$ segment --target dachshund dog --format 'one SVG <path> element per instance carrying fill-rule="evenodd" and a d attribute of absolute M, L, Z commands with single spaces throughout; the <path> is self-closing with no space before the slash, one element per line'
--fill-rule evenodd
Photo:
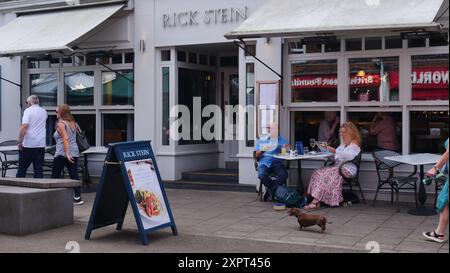
<path fill-rule="evenodd" d="M 296 208 L 291 208 L 288 212 L 289 216 L 295 215 L 298 219 L 298 222 L 300 226 L 299 230 L 302 230 L 303 227 L 308 227 L 312 226 L 317 225 L 322 228 L 321 229 L 323 233 L 324 232 L 326 228 L 327 220 L 325 216 L 321 215 L 311 215 L 303 213 L 302 213 L 300 209 Z"/>

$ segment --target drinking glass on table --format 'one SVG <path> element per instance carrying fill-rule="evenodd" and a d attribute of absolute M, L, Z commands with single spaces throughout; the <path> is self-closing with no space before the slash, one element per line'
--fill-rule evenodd
<path fill-rule="evenodd" d="M 312 149 L 313 152 L 315 145 L 316 147 L 316 140 L 313 138 L 311 138 L 310 141 L 310 145 Z"/>

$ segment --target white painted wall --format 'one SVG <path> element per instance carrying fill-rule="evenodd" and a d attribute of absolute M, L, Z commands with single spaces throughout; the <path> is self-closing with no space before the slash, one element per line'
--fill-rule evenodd
<path fill-rule="evenodd" d="M 172 0 L 168 1 L 164 0 L 155 0 L 155 30 L 154 34 L 156 46 L 171 46 L 180 45 L 203 44 L 229 42 L 223 35 L 238 26 L 244 21 L 239 17 L 231 19 L 228 12 L 226 17 L 222 20 L 221 14 L 223 9 L 236 8 L 243 12 L 247 9 L 247 16 L 255 12 L 258 7 L 263 4 L 266 0 L 232 0 L 222 1 L 200 0 Z M 181 23 L 187 22 L 187 25 L 179 25 L 172 27 L 164 26 L 164 15 L 170 16 L 172 24 L 174 19 L 180 17 Z M 196 13 L 194 20 L 197 24 L 190 24 L 189 16 L 184 13 Z M 205 11 L 211 14 L 209 23 L 204 23 L 205 15 Z M 214 15 L 214 14 L 217 14 L 217 22 Z"/>
<path fill-rule="evenodd" d="M 13 140 L 17 139 L 21 120 L 20 97 L 20 88 L 0 79 L 1 91 L 1 104 L 0 106 L 1 116 L 0 141 Z M 0 58 L 1 76 L 15 83 L 20 83 L 20 57 L 15 57 L 11 58 Z M 10 14 L 0 14 L 0 27 L 14 19 L 16 15 Z"/>

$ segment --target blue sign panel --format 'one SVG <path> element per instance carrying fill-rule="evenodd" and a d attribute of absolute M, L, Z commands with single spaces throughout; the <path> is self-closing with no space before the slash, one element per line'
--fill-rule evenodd
<path fill-rule="evenodd" d="M 132 142 L 118 143 L 110 145 L 105 161 L 101 178 L 85 237 L 89 241 L 92 230 L 111 225 L 117 224 L 117 230 L 121 230 L 129 202 L 130 203 L 143 244 L 148 245 L 148 233 L 164 228 L 171 227 L 174 236 L 178 234 L 168 200 L 163 186 L 161 182 L 161 178 L 151 146 L 150 141 L 143 141 L 139 142 Z"/>

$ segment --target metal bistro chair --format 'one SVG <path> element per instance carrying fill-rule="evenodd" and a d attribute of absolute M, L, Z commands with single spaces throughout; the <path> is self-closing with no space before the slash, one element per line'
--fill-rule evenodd
<path fill-rule="evenodd" d="M 375 196 L 373 201 L 372 206 L 374 206 L 380 189 L 391 189 L 391 204 L 393 204 L 393 195 L 394 191 L 396 192 L 397 212 L 400 212 L 399 195 L 400 190 L 404 189 L 409 190 L 414 190 L 414 194 L 416 207 L 418 207 L 417 194 L 417 177 L 415 177 L 417 170 L 417 166 L 414 166 L 413 173 L 407 176 L 394 176 L 394 170 L 397 166 L 401 165 L 401 163 L 385 159 L 386 157 L 395 156 L 399 156 L 399 154 L 395 152 L 386 150 L 382 150 L 371 153 L 374 159 L 379 182 L 377 188 Z M 385 185 L 388 185 L 388 188 L 384 188 Z"/>
<path fill-rule="evenodd" d="M 263 190 L 262 190 L 264 185 L 263 184 L 261 180 L 259 182 L 259 187 L 257 193 L 258 198 L 259 196 L 260 201 L 263 201 Z M 257 158 L 256 153 L 256 151 L 253 151 L 253 157 L 255 170 L 258 172 L 258 164 L 259 158 Z M 270 176 L 272 180 L 275 180 L 274 173 L 271 172 L 269 175 L 269 178 Z M 286 169 L 289 170 L 289 162 Z"/>
<path fill-rule="evenodd" d="M 343 162 L 340 167 L 339 169 L 339 173 L 343 179 L 345 184 L 349 186 L 351 192 L 352 190 L 353 192 L 353 186 L 355 186 L 359 188 L 360 193 L 362 200 L 364 204 L 366 203 L 364 195 L 362 189 L 360 185 L 359 178 L 360 167 L 362 155 L 362 150 L 360 153 L 351 160 Z M 348 166 L 353 164 L 356 168 L 356 174 L 353 176 L 349 176 L 343 172 L 343 170 L 344 166 Z M 324 165 L 326 166 L 330 166 L 334 164 L 334 161 L 327 159 Z"/>
<path fill-rule="evenodd" d="M 6 173 L 8 169 L 18 169 L 19 165 L 18 154 L 19 156 L 19 151 L 7 151 L 9 152 L 4 152 L 0 153 L 1 172 L 1 176 L 4 177 L 6 176 Z M 0 146 L 14 146 L 18 145 L 16 140 L 9 140 L 1 143 L 0 142 Z M 14 156 L 18 158 L 16 159 L 8 159 L 8 156 Z"/>

